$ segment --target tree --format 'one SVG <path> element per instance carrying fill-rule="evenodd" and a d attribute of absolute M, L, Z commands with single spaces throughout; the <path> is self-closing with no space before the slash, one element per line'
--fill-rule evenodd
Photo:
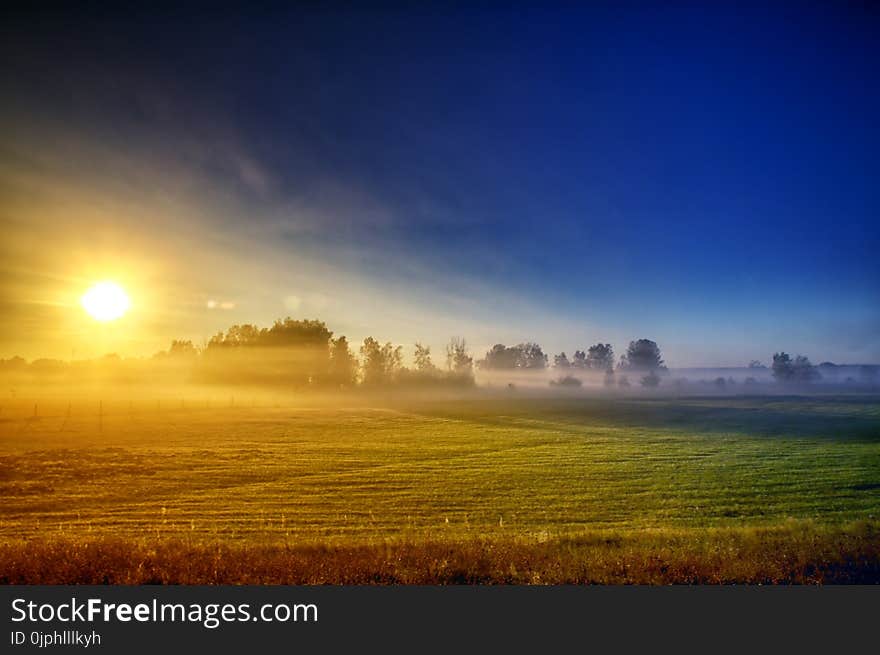
<path fill-rule="evenodd" d="M 331 339 L 330 348 L 329 379 L 331 383 L 341 386 L 348 386 L 352 385 L 356 382 L 357 374 L 357 360 L 352 353 L 348 342 L 345 336 L 340 336 L 339 338 Z"/>
<path fill-rule="evenodd" d="M 473 371 L 473 359 L 469 352 L 465 339 L 458 337 L 452 337 L 446 347 L 447 363 L 447 369 L 453 374 L 465 376 L 471 376 Z"/>
<path fill-rule="evenodd" d="M 429 347 L 417 342 L 415 345 L 414 359 L 416 370 L 423 374 L 432 373 L 437 370 L 432 361 Z"/>
<path fill-rule="evenodd" d="M 270 328 L 259 328 L 253 324 L 232 325 L 225 334 L 221 332 L 211 338 L 208 344 L 208 349 L 257 346 L 262 347 L 290 347 L 323 349 L 325 352 L 332 334 L 323 321 L 313 320 L 294 320 L 289 317 L 282 320 L 276 320 Z"/>
<path fill-rule="evenodd" d="M 589 348 L 586 363 L 587 367 L 593 370 L 605 371 L 612 368 L 614 364 L 614 354 L 612 346 L 608 344 L 597 343 Z"/>
<path fill-rule="evenodd" d="M 638 339 L 640 340 L 630 342 L 626 354 L 621 360 L 621 368 L 628 370 L 653 372 L 661 368 L 664 364 L 659 346 L 656 342 L 646 339 Z"/>
<path fill-rule="evenodd" d="M 790 355 L 784 352 L 780 352 L 773 355 L 772 370 L 773 377 L 779 382 L 787 382 L 791 380 L 794 375 L 792 359 Z"/>
<path fill-rule="evenodd" d="M 528 369 L 543 369 L 547 366 L 548 357 L 537 343 L 529 342 L 514 347 L 518 350 L 518 360 L 517 364 L 519 368 Z"/>
<path fill-rule="evenodd" d="M 758 360 L 751 360 L 748 366 L 749 369 L 765 369 L 766 367 Z"/>
<path fill-rule="evenodd" d="M 821 379 L 821 375 L 816 367 L 812 365 L 808 357 L 799 355 L 798 354 L 792 364 L 793 376 L 793 380 L 797 382 L 806 383 Z"/>
<path fill-rule="evenodd" d="M 364 384 L 372 386 L 391 383 L 402 366 L 402 346 L 394 346 L 389 342 L 382 345 L 372 337 L 367 337 L 359 350 L 362 356 L 363 378 Z"/>
<path fill-rule="evenodd" d="M 261 328 L 251 324 L 233 325 L 225 333 L 221 332 L 211 338 L 206 347 L 201 374 L 215 381 L 248 381 L 261 383 L 305 385 L 322 382 L 327 375 L 330 363 L 330 341 L 333 335 L 324 322 L 316 320 L 295 320 L 288 317 L 282 320 L 276 320 L 270 328 Z"/>
<path fill-rule="evenodd" d="M 643 387 L 649 388 L 653 388 L 657 387 L 660 383 L 660 378 L 653 369 L 646 376 L 642 377 L 640 382 Z"/>
<path fill-rule="evenodd" d="M 238 347 L 258 345 L 261 332 L 255 325 L 249 324 L 240 325 L 236 324 L 227 329 L 226 333 L 220 332 L 211 338 L 207 346 L 209 350 L 213 349 Z"/>
<path fill-rule="evenodd" d="M 564 375 L 555 380 L 551 380 L 549 384 L 552 386 L 578 388 L 582 386 L 582 381 L 574 376 L 568 375 Z"/>
<path fill-rule="evenodd" d="M 821 378 L 820 374 L 807 357 L 798 354 L 793 360 L 790 355 L 784 352 L 780 352 L 773 355 L 772 374 L 777 381 L 782 383 L 793 382 L 808 383 Z"/>
<path fill-rule="evenodd" d="M 524 369 L 534 370 L 546 368 L 548 358 L 539 345 L 533 342 L 528 342 L 509 347 L 498 343 L 490 349 L 480 364 L 483 368 L 495 370 Z"/>
<path fill-rule="evenodd" d="M 564 351 L 554 357 L 554 368 L 563 369 L 568 369 L 572 367 Z"/>
<path fill-rule="evenodd" d="M 495 344 L 490 350 L 486 352 L 484 359 L 479 362 L 481 368 L 493 370 L 500 370 L 515 369 L 517 365 L 517 351 L 513 348 L 509 348 L 502 344 Z"/>
<path fill-rule="evenodd" d="M 582 369 L 587 368 L 587 356 L 585 352 L 580 350 L 576 350 L 573 356 L 572 363 L 572 367 L 575 368 Z"/>
<path fill-rule="evenodd" d="M 190 358 L 195 357 L 199 352 L 190 340 L 173 340 L 169 348 L 168 353 L 169 357 Z"/>

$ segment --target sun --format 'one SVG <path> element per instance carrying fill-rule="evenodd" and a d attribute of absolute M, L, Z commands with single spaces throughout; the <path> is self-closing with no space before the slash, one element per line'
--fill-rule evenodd
<path fill-rule="evenodd" d="M 121 286 L 111 281 L 103 281 L 95 284 L 82 296 L 81 303 L 86 312 L 93 318 L 103 322 L 116 320 L 124 315 L 131 305 L 129 298 Z"/>

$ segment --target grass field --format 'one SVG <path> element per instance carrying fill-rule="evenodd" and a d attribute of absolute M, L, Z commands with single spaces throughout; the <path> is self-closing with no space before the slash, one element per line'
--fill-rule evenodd
<path fill-rule="evenodd" d="M 8 412 L 0 419 L 1 575 L 8 582 L 122 581 L 205 582 L 277 581 L 330 582 L 508 582 L 877 581 L 880 492 L 880 400 L 871 397 L 658 399 L 505 398 L 477 396 L 449 401 L 370 404 L 361 399 L 347 407 L 246 407 L 221 409 L 194 405 L 162 409 L 149 402 L 109 405 L 97 413 L 48 407 L 35 416 Z M 188 552 L 189 568 L 175 568 L 171 552 Z M 55 565 L 83 557 L 80 567 Z M 140 560 L 140 573 L 121 564 Z M 104 556 L 108 570 L 93 567 Z M 211 574 L 198 567 L 215 561 Z"/>

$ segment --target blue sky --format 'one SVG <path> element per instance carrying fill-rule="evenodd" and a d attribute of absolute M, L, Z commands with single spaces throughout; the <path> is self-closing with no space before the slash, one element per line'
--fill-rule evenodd
<path fill-rule="evenodd" d="M 150 326 L 121 347 L 148 351 L 173 335 L 203 338 L 234 321 L 269 321 L 285 314 L 317 316 L 357 341 L 368 334 L 406 344 L 422 339 L 438 348 L 452 334 L 463 334 L 479 350 L 497 341 L 537 340 L 553 352 L 610 340 L 620 352 L 631 338 L 655 338 L 672 365 L 737 365 L 782 349 L 841 362 L 880 362 L 879 194 L 878 10 L 815 5 L 780 9 L 604 7 L 535 10 L 522 5 L 506 10 L 268 11 L 250 14 L 18 15 L 6 24 L 4 59 L 0 185 L 8 250 L 16 244 L 15 266 L 7 263 L 4 302 L 16 317 L 65 305 L 58 290 L 50 301 L 46 277 L 77 278 L 66 255 L 22 255 L 32 234 L 53 234 L 52 247 L 87 261 L 127 262 L 133 287 L 152 288 Z M 34 352 L 43 346 L 16 338 L 12 326 L 0 326 L 7 348 Z M 206 310 L 205 298 L 229 299 L 226 313 Z"/>

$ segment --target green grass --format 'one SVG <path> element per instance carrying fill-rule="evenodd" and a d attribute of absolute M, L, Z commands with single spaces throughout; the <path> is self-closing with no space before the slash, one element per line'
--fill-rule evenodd
<path fill-rule="evenodd" d="M 648 534 L 690 535 L 695 544 L 712 528 L 727 530 L 776 529 L 801 522 L 823 533 L 880 519 L 880 402 L 875 398 L 727 398 L 660 400 L 477 398 L 368 407 L 359 401 L 347 409 L 269 408 L 155 410 L 150 405 L 109 408 L 99 430 L 95 412 L 50 413 L 36 418 L 10 415 L 0 421 L 0 542 L 11 544 L 101 542 L 106 539 L 213 544 L 226 548 L 375 548 L 383 544 L 465 544 L 478 542 L 544 544 L 610 531 L 629 539 Z"/>

